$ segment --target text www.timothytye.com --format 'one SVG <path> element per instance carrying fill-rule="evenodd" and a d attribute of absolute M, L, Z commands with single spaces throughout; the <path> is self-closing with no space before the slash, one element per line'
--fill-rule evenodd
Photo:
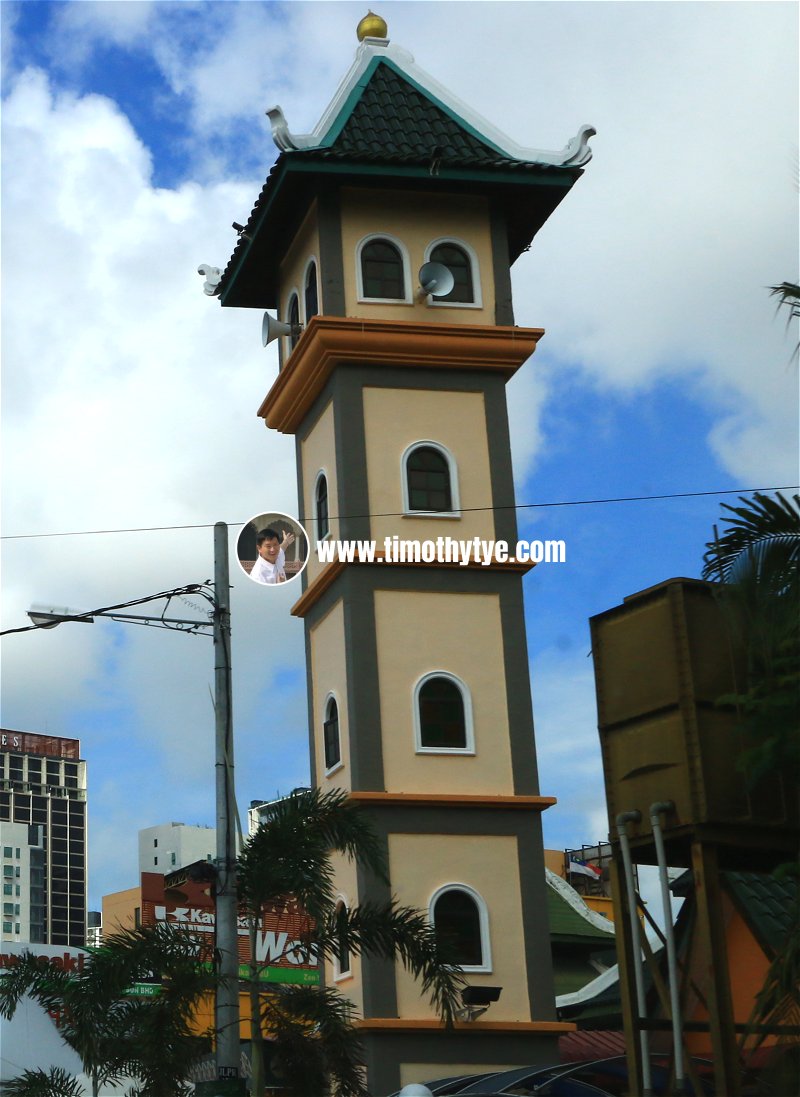
<path fill-rule="evenodd" d="M 339 541 L 330 539 L 317 542 L 317 555 L 321 563 L 385 562 L 390 563 L 443 563 L 467 566 L 471 563 L 489 567 L 492 563 L 566 563 L 566 548 L 564 540 L 548 540 L 518 541 L 511 550 L 507 541 L 487 541 L 476 537 L 470 540 L 461 540 L 445 537 L 427 540 L 406 540 L 394 536 L 384 538 L 381 549 L 378 542 L 357 540 Z"/>

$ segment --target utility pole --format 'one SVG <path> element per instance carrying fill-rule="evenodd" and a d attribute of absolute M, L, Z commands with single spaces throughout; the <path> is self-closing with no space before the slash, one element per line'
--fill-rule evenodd
<path fill-rule="evenodd" d="M 215 657 L 216 833 L 216 957 L 218 981 L 215 1002 L 216 1068 L 219 1094 L 243 1092 L 240 1082 L 238 911 L 236 876 L 237 843 L 232 712 L 231 663 L 231 639 L 229 589 L 228 526 L 219 521 L 214 528 L 214 596 L 213 637 Z"/>
<path fill-rule="evenodd" d="M 196 1084 L 197 1097 L 238 1097 L 245 1093 L 245 1084 L 240 1072 L 238 914 L 236 871 L 237 853 L 237 815 L 234 781 L 229 560 L 228 555 L 228 526 L 221 521 L 214 526 L 214 582 L 189 585 L 83 613 L 42 607 L 28 611 L 32 625 L 3 631 L 0 635 L 40 629 L 51 629 L 64 622 L 77 621 L 92 623 L 96 617 L 107 617 L 113 621 L 165 628 L 190 634 L 213 634 L 215 661 L 215 776 L 216 798 L 215 957 L 217 980 L 215 997 L 216 1079 Z M 165 617 L 171 599 L 197 593 L 213 607 L 206 619 Z M 161 613 L 131 614 L 119 611 L 166 599 L 166 607 Z"/>

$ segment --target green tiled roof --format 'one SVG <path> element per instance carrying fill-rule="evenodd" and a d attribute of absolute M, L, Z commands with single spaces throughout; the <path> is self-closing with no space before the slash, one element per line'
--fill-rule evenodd
<path fill-rule="evenodd" d="M 614 942 L 614 931 L 610 922 L 608 932 L 595 927 L 552 888 L 548 886 L 546 890 L 551 936 L 552 940 L 577 939 L 589 945 L 598 943 L 607 948 L 609 941 Z"/>
<path fill-rule="evenodd" d="M 310 204 L 327 185 L 331 190 L 342 185 L 414 186 L 444 193 L 496 194 L 502 203 L 511 263 L 520 255 L 583 171 L 577 164 L 515 159 L 476 129 L 474 125 L 401 70 L 391 59 L 374 57 L 315 144 L 284 147 L 271 170 L 218 284 L 221 304 L 266 308 L 278 303 L 279 261 Z"/>
<path fill-rule="evenodd" d="M 733 898 L 761 945 L 775 954 L 790 934 L 798 931 L 798 882 L 792 878 L 779 879 L 774 876 L 749 872 L 727 871 L 722 874 Z"/>
<path fill-rule="evenodd" d="M 465 124 L 413 85 L 389 62 L 383 61 L 376 64 L 369 79 L 338 132 L 328 145 L 327 155 L 339 158 L 379 161 L 389 163 L 448 163 L 460 166 L 522 166 L 522 162 L 513 160 L 473 134 Z"/>

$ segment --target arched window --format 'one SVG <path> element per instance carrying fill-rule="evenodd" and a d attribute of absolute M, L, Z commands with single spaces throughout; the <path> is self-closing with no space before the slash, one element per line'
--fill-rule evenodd
<path fill-rule="evenodd" d="M 407 300 L 406 282 L 403 258 L 399 247 L 388 239 L 382 238 L 372 238 L 362 245 L 360 254 L 361 292 L 365 299 Z"/>
<path fill-rule="evenodd" d="M 416 748 L 418 752 L 451 753 L 474 753 L 474 741 L 471 699 L 466 685 L 453 675 L 444 671 L 436 671 L 424 676 L 417 684 L 415 691 L 415 714 Z"/>
<path fill-rule="evenodd" d="M 338 707 L 334 697 L 330 697 L 326 704 L 323 728 L 324 746 L 324 754 L 326 771 L 329 772 L 338 767 L 341 761 L 341 753 L 339 723 Z"/>
<path fill-rule="evenodd" d="M 334 955 L 334 978 L 340 978 L 351 974 L 351 957 L 346 935 L 340 924 L 345 921 L 348 913 L 348 909 L 343 899 L 336 904 L 337 932 L 336 947 Z"/>
<path fill-rule="evenodd" d="M 288 313 L 288 323 L 291 325 L 299 325 L 300 321 L 299 304 L 299 299 L 297 293 L 293 293 L 289 300 Z M 291 352 L 294 349 L 299 338 L 299 334 L 289 334 L 289 346 Z"/>
<path fill-rule="evenodd" d="M 430 261 L 443 264 L 450 270 L 454 277 L 454 285 L 452 290 L 446 295 L 435 298 L 436 303 L 454 302 L 459 303 L 474 303 L 475 299 L 471 258 L 464 248 L 454 243 L 440 243 L 430 251 Z"/>
<path fill-rule="evenodd" d="M 305 323 L 307 324 L 309 320 L 319 312 L 318 303 L 317 269 L 316 264 L 312 259 L 307 269 L 305 283 Z"/>
<path fill-rule="evenodd" d="M 404 455 L 404 481 L 405 509 L 409 512 L 420 512 L 454 514 L 458 509 L 458 502 L 456 497 L 455 468 L 452 458 L 443 447 L 430 443 L 418 443 L 408 449 Z"/>
<path fill-rule="evenodd" d="M 488 911 L 482 897 L 467 885 L 449 884 L 439 889 L 432 898 L 429 911 L 437 936 L 447 948 L 451 959 L 465 971 L 491 971 L 491 954 L 489 938 Z"/>
<path fill-rule="evenodd" d="M 329 521 L 328 492 L 327 479 L 324 472 L 320 472 L 317 477 L 315 493 L 315 509 L 317 525 L 317 536 L 320 541 L 329 535 L 330 530 Z"/>

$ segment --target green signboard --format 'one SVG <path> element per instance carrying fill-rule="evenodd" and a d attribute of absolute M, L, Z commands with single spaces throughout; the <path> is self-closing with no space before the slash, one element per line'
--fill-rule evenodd
<path fill-rule="evenodd" d="M 307 985 L 318 985 L 320 981 L 320 974 L 318 969 L 265 966 L 258 969 L 259 982 Z M 250 970 L 248 965 L 240 965 L 239 972 L 240 979 L 246 980 L 250 978 Z"/>
<path fill-rule="evenodd" d="M 149 983 L 135 983 L 124 992 L 128 996 L 152 997 L 157 996 L 161 993 L 162 988 L 161 984 Z"/>

